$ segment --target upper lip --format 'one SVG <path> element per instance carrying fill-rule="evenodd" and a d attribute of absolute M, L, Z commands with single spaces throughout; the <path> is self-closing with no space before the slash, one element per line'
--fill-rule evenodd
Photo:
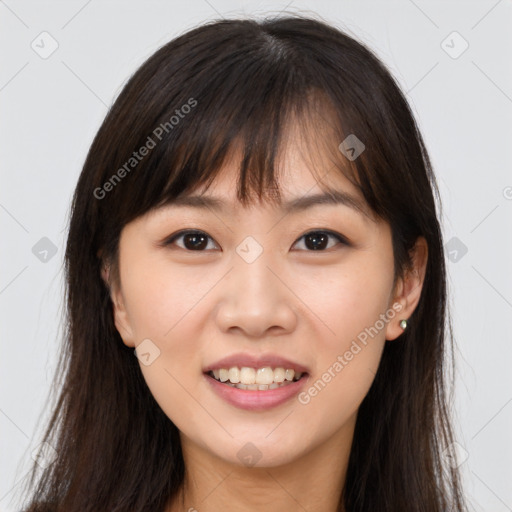
<path fill-rule="evenodd" d="M 245 367 L 256 368 L 256 369 L 265 367 L 291 369 L 304 373 L 310 373 L 307 367 L 299 363 L 275 354 L 252 355 L 245 353 L 238 353 L 223 358 L 213 363 L 206 366 L 203 370 L 204 373 L 208 373 L 209 371 L 221 369 L 228 369 L 232 367 L 236 367 L 240 368 Z"/>

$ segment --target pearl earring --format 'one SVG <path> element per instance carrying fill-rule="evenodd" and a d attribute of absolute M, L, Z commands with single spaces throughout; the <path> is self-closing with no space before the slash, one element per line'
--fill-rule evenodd
<path fill-rule="evenodd" d="M 407 321 L 408 320 L 404 319 L 400 321 L 400 326 L 404 331 L 407 327 Z"/>

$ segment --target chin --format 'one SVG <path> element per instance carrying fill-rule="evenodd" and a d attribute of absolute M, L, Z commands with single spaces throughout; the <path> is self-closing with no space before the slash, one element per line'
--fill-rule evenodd
<path fill-rule="evenodd" d="M 298 439 L 292 435 L 288 435 L 284 431 L 277 435 L 277 433 L 268 435 L 271 430 L 265 429 L 265 432 L 254 433 L 236 436 L 225 441 L 216 443 L 210 438 L 208 444 L 208 449 L 217 457 L 224 460 L 227 463 L 242 467 L 269 468 L 283 466 L 292 463 L 299 458 L 306 448 L 306 446 L 302 447 L 300 443 L 304 443 L 304 437 L 299 435 Z"/>

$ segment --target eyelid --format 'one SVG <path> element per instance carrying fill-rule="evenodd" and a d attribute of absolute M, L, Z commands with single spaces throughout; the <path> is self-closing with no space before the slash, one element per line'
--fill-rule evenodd
<path fill-rule="evenodd" d="M 181 230 L 167 237 L 161 242 L 158 245 L 163 247 L 167 247 L 172 244 L 173 244 L 175 240 L 185 235 L 190 234 L 194 234 L 203 235 L 214 242 L 218 246 L 217 242 L 213 239 L 214 238 L 203 230 L 190 228 L 188 229 Z M 179 247 L 179 249 L 182 249 L 187 252 L 210 252 L 208 251 L 193 251 L 185 249 Z"/>
<path fill-rule="evenodd" d="M 328 235 L 338 240 L 339 243 L 346 246 L 352 246 L 351 242 L 342 234 L 328 229 L 320 228 L 315 228 L 309 230 L 303 234 L 292 244 L 292 248 L 305 237 L 311 234 L 317 234 L 319 233 Z M 203 235 L 214 242 L 218 246 L 217 242 L 209 234 L 202 230 L 190 228 L 188 229 L 181 230 L 165 238 L 162 242 L 158 244 L 159 246 L 166 247 L 174 243 L 179 237 L 189 234 L 196 234 Z M 329 249 L 317 251 L 311 250 L 301 250 L 301 252 L 313 252 L 311 253 L 329 252 Z M 209 252 L 210 250 L 195 251 L 184 249 L 180 247 L 179 248 L 187 252 Z"/>
<path fill-rule="evenodd" d="M 351 244 L 345 236 L 340 233 L 327 229 L 319 228 L 315 228 L 317 229 L 312 229 L 308 231 L 302 235 L 293 243 L 292 247 L 294 246 L 301 240 L 305 237 L 311 234 L 316 234 L 318 233 L 327 235 L 337 239 L 340 244 L 348 246 L 351 246 Z M 329 249 L 326 250 L 316 251 L 311 250 L 307 251 L 301 251 L 304 252 L 318 253 L 323 252 L 329 252 Z"/>

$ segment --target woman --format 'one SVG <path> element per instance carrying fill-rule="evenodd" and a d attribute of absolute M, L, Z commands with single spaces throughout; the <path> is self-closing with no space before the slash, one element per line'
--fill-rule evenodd
<path fill-rule="evenodd" d="M 44 440 L 57 454 L 36 483 L 37 465 L 32 475 L 30 511 L 155 511 L 272 510 L 433 512 L 466 510 L 456 470 L 448 463 L 453 440 L 443 382 L 447 308 L 443 245 L 434 197 L 440 199 L 425 147 L 405 98 L 386 69 L 366 47 L 324 22 L 296 16 L 265 20 L 224 20 L 197 27 L 162 47 L 131 77 L 109 112 L 90 149 L 74 195 L 66 255 L 68 330 L 61 365 L 63 388 Z"/>

